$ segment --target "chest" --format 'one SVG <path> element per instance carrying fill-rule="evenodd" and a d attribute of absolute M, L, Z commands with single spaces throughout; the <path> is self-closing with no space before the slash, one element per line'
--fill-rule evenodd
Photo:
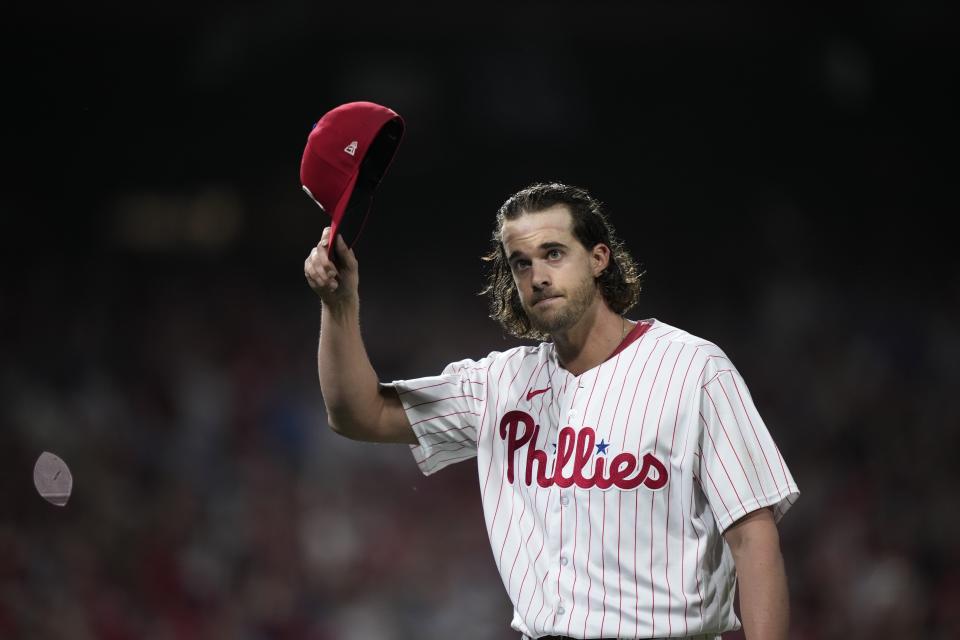
<path fill-rule="evenodd" d="M 547 364 L 503 387 L 500 396 L 489 405 L 486 434 L 480 443 L 480 455 L 489 454 L 510 483 L 521 483 L 529 487 L 570 487 L 631 490 L 644 487 L 655 490 L 664 486 L 670 474 L 671 461 L 680 461 L 686 447 L 685 437 L 692 416 L 689 400 L 691 395 L 680 376 L 671 374 L 658 362 L 650 363 L 650 358 L 638 360 L 636 355 L 631 359 L 616 360 L 577 377 Z"/>

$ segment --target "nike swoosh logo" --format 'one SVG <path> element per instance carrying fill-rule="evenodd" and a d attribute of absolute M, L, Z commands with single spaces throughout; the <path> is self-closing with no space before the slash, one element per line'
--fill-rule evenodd
<path fill-rule="evenodd" d="M 536 390 L 529 390 L 526 396 L 526 400 L 529 401 L 534 397 L 540 394 L 547 392 L 552 387 L 545 387 L 547 388 Z"/>

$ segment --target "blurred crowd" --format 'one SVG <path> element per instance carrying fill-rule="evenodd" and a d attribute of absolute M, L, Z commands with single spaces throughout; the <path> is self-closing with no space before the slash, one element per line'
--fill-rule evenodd
<path fill-rule="evenodd" d="M 278 285 L 247 273 L 182 262 L 169 269 L 150 264 L 92 267 L 77 282 L 47 271 L 5 283 L 0 304 L 0 638 L 104 640 L 429 639 L 517 638 L 509 628 L 510 607 L 488 550 L 473 464 L 465 462 L 428 479 L 421 476 L 406 447 L 355 443 L 328 431 L 314 366 L 320 307 L 294 267 L 291 280 Z M 785 270 L 764 274 L 744 304 L 707 297 L 676 307 L 677 317 L 659 317 L 721 344 L 741 370 L 803 493 L 780 527 L 791 590 L 793 639 L 960 638 L 960 515 L 953 492 L 960 438 L 960 409 L 954 401 L 960 358 L 960 312 L 956 300 L 916 299 L 907 307 L 876 283 L 851 288 Z M 459 317 L 442 296 L 422 295 L 398 318 L 376 302 L 391 295 L 388 282 L 370 277 L 363 284 L 366 335 L 374 364 L 385 379 L 431 374 L 453 356 L 478 357 L 481 339 L 459 340 L 453 322 L 479 336 L 500 336 L 491 320 Z M 61 456 L 74 472 L 74 492 L 66 508 L 48 505 L 32 490 L 32 462 L 45 450 Z M 436 336 L 410 358 L 406 333 L 419 322 L 437 327 Z M 632 319 L 652 316 L 642 300 Z"/>
<path fill-rule="evenodd" d="M 6 181 L 0 193 L 0 439 L 0 640 L 390 640 L 513 639 L 510 607 L 488 545 L 473 462 L 465 462 L 424 479 L 405 446 L 348 442 L 328 430 L 315 370 L 320 307 L 300 273 L 323 216 L 299 189 L 298 166 L 311 125 L 328 109 L 351 100 L 374 100 L 397 110 L 408 123 L 402 150 L 378 194 L 378 217 L 364 235 L 361 284 L 363 329 L 372 361 L 383 380 L 431 375 L 452 361 L 515 346 L 484 313 L 479 272 L 493 211 L 513 191 L 535 180 L 570 180 L 611 205 L 619 233 L 650 275 L 632 319 L 654 317 L 717 343 L 739 368 L 802 493 L 779 526 L 791 590 L 792 639 L 960 639 L 960 472 L 960 261 L 945 222 L 956 213 L 957 86 L 955 2 L 818 4 L 814 3 L 524 2 L 468 4 L 464 13 L 421 3 L 183 3 L 85 3 L 54 11 L 45 3 L 10 3 L 4 36 L 14 62 L 4 68 Z M 33 463 L 45 450 L 62 457 L 74 474 L 74 492 L 65 508 L 46 503 L 32 486 Z"/>

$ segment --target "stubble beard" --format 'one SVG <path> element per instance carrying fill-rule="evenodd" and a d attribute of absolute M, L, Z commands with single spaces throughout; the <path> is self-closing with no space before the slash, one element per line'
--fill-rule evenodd
<path fill-rule="evenodd" d="M 526 312 L 532 328 L 539 332 L 546 334 L 554 334 L 568 330 L 577 324 L 591 305 L 598 294 L 595 280 L 589 276 L 581 282 L 565 297 L 565 303 L 559 309 L 540 312 L 535 308 L 527 308 Z"/>

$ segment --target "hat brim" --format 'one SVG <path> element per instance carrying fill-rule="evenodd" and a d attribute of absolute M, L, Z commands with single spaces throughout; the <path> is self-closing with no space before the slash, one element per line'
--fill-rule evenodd
<path fill-rule="evenodd" d="M 348 247 L 352 247 L 360 231 L 353 231 L 355 212 L 351 210 L 349 206 L 358 178 L 358 173 L 354 173 L 333 209 L 330 213 L 332 221 L 327 250 L 328 256 L 333 260 L 335 243 L 337 235 L 343 237 Z"/>
<path fill-rule="evenodd" d="M 392 163 L 404 131 L 404 124 L 401 118 L 397 116 L 383 125 L 374 138 L 367 151 L 356 174 L 352 176 L 334 211 L 334 218 L 337 224 L 331 231 L 343 237 L 348 247 L 353 248 L 367 222 L 372 206 L 373 198 L 381 180 Z M 328 248 L 332 257 L 333 243 Z"/>

